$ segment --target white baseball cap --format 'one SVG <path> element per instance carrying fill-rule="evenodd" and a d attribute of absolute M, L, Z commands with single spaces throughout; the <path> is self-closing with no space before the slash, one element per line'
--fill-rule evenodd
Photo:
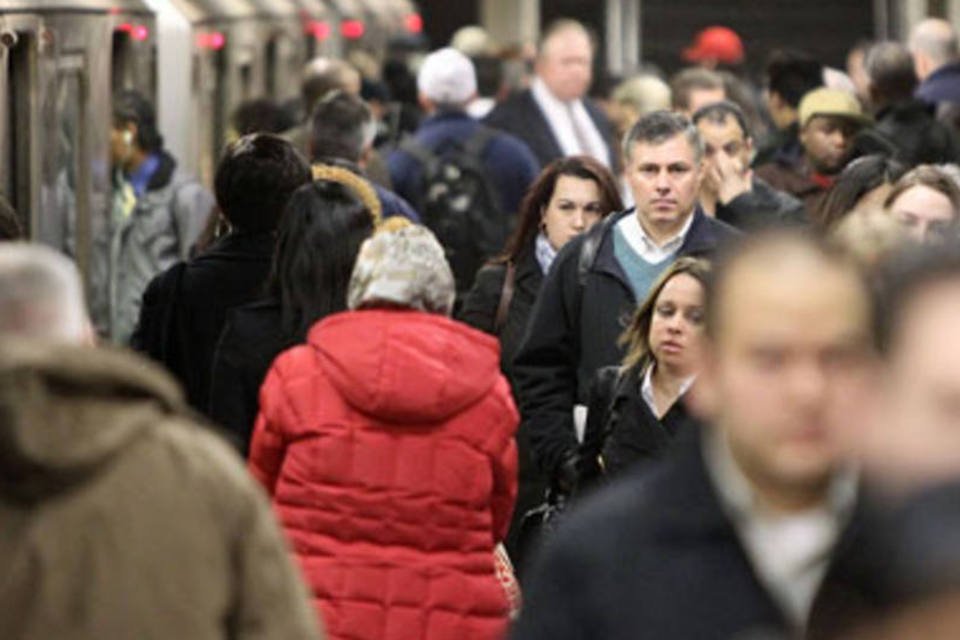
<path fill-rule="evenodd" d="M 476 94 L 477 87 L 475 70 L 472 62 L 465 55 L 450 47 L 446 47 L 433 52 L 425 58 L 420 68 L 417 82 L 420 93 L 433 102 L 443 104 L 464 104 Z"/>

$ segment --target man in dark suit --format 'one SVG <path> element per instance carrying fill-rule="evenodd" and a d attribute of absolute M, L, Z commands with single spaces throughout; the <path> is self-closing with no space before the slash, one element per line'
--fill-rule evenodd
<path fill-rule="evenodd" d="M 871 366 L 870 297 L 854 267 L 808 238 L 782 231 L 774 235 L 753 235 L 718 264 L 705 301 L 706 344 L 704 367 L 693 390 L 694 407 L 710 424 L 646 474 L 630 476 L 573 512 L 546 547 L 525 589 L 523 610 L 513 636 L 518 639 L 721 638 L 793 637 L 803 632 L 810 617 L 834 606 L 824 595 L 833 578 L 831 562 L 836 549 L 843 549 L 856 519 L 856 481 L 838 453 L 836 436 L 857 419 L 869 396 Z"/>
<path fill-rule="evenodd" d="M 530 88 L 515 95 L 496 107 L 484 121 L 489 125 L 515 135 L 527 144 L 534 153 L 542 167 L 560 157 L 579 154 L 591 155 L 608 167 L 616 167 L 618 160 L 616 145 L 612 143 L 612 127 L 603 112 L 585 97 L 592 78 L 593 45 L 584 26 L 573 20 L 560 20 L 547 29 L 539 45 L 534 78 Z"/>

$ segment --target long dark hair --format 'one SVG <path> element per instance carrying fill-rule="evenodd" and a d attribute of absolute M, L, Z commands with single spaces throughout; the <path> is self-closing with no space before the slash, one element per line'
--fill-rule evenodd
<path fill-rule="evenodd" d="M 347 291 L 350 277 L 358 251 L 363 241 L 373 233 L 373 216 L 360 200 L 345 186 L 337 182 L 319 180 L 298 188 L 291 197 L 281 220 L 268 288 L 269 294 L 279 302 L 281 309 L 281 326 L 285 337 L 302 341 L 311 325 L 326 315 L 346 309 Z"/>
<path fill-rule="evenodd" d="M 516 230 L 507 241 L 504 253 L 494 261 L 500 263 L 515 262 L 522 253 L 529 251 L 539 230 L 543 211 L 550 202 L 557 182 L 560 176 L 570 176 L 594 181 L 598 186 L 603 216 L 624 208 L 615 179 L 611 172 L 599 162 L 590 156 L 579 155 L 558 159 L 546 166 L 527 191 L 520 206 Z"/>
<path fill-rule="evenodd" d="M 849 214 L 859 200 L 872 190 L 885 184 L 893 185 L 907 170 L 904 165 L 883 155 L 874 154 L 858 158 L 846 166 L 821 202 L 812 222 L 824 232 L 832 229 Z"/>

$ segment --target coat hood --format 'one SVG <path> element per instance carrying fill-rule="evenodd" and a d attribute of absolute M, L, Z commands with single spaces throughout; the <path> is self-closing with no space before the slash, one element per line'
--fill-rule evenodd
<path fill-rule="evenodd" d="M 0 343 L 0 496 L 17 501 L 33 502 L 69 489 L 85 481 L 119 452 L 134 442 L 164 415 L 184 412 L 181 394 L 175 382 L 157 367 L 146 361 L 114 349 L 27 343 Z"/>
<path fill-rule="evenodd" d="M 388 422 L 418 424 L 442 421 L 466 409 L 487 394 L 499 378 L 499 345 L 493 337 L 437 314 L 403 310 L 364 310 L 333 315 L 310 330 L 308 341 L 319 353 L 321 365 L 337 390 L 351 406 L 364 413 Z"/>

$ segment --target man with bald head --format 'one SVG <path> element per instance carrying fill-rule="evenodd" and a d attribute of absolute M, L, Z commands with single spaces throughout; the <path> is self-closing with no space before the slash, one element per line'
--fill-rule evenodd
<path fill-rule="evenodd" d="M 819 615 L 832 604 L 816 597 L 834 584 L 828 567 L 842 532 L 846 533 L 855 502 L 855 479 L 842 461 L 835 437 L 854 417 L 867 396 L 872 370 L 869 294 L 853 266 L 809 238 L 792 233 L 752 235 L 716 265 L 705 306 L 706 345 L 704 367 L 692 390 L 693 407 L 708 425 L 686 443 L 681 439 L 660 465 L 624 479 L 576 509 L 545 548 L 524 591 L 524 605 L 514 638 L 721 638 L 800 637 L 812 615 Z"/>
<path fill-rule="evenodd" d="M 610 168 L 617 164 L 615 145 L 611 145 L 612 127 L 600 109 L 585 97 L 592 79 L 594 47 L 590 37 L 584 26 L 574 20 L 560 20 L 546 29 L 539 45 L 535 67 L 535 77 L 530 88 L 514 95 L 492 111 L 484 121 L 489 125 L 515 135 L 528 145 L 543 167 L 559 157 L 581 154 L 591 155 Z"/>
<path fill-rule="evenodd" d="M 917 75 L 921 82 L 915 93 L 916 97 L 928 103 L 944 106 L 960 107 L 960 50 L 958 46 L 957 35 L 950 23 L 944 20 L 931 18 L 922 21 L 915 26 L 910 35 L 909 48 L 913 54 Z"/>

